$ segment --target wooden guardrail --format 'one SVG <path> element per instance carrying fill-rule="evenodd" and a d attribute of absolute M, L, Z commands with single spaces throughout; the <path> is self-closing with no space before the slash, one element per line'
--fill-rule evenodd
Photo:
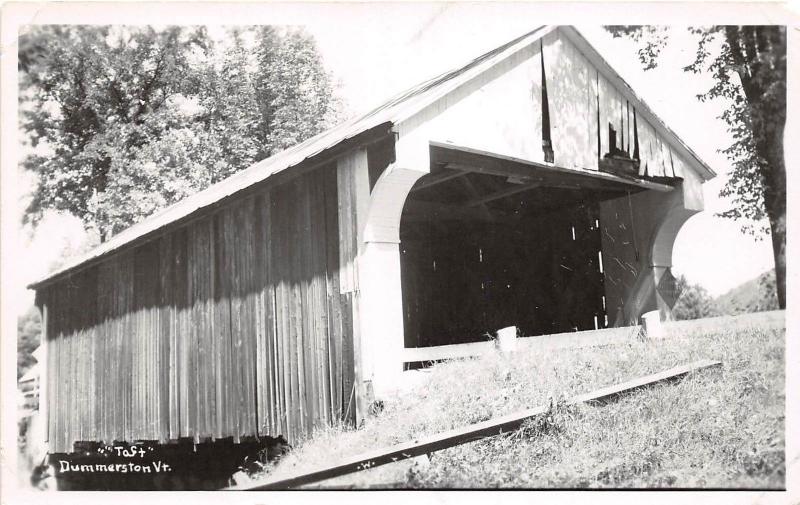
<path fill-rule="evenodd" d="M 546 335 L 522 337 L 517 339 L 517 347 L 522 348 L 534 346 L 546 349 L 552 349 L 619 344 L 629 340 L 639 333 L 639 326 L 621 327 Z M 495 347 L 494 341 L 483 341 L 470 343 L 414 348 L 404 348 L 403 353 L 403 363 L 433 361 L 480 356 L 492 352 Z"/>
<path fill-rule="evenodd" d="M 295 474 L 229 488 L 233 490 L 274 490 L 291 488 L 422 455 L 491 436 L 516 430 L 528 419 L 547 413 L 549 406 L 541 406 L 535 408 L 485 421 L 413 441 L 375 450 L 368 453 L 355 456 L 308 471 L 299 472 Z M 607 387 L 571 398 L 568 402 L 572 404 L 601 401 L 661 382 L 681 377 L 692 372 L 721 365 L 720 361 L 701 360 L 695 362 Z"/>
<path fill-rule="evenodd" d="M 637 326 L 610 328 L 536 336 L 528 336 L 517 339 L 517 346 L 522 349 L 535 346 L 544 349 L 573 348 L 621 344 L 632 340 L 638 336 L 641 327 Z M 721 316 L 697 320 L 671 321 L 662 323 L 665 337 L 672 337 L 690 332 L 714 331 L 723 328 L 759 327 L 766 329 L 785 327 L 785 311 L 770 311 L 766 312 L 742 314 L 734 316 Z M 492 352 L 494 348 L 494 341 L 483 341 L 470 343 L 414 348 L 405 348 L 402 355 L 404 363 L 436 361 L 480 356 Z"/>

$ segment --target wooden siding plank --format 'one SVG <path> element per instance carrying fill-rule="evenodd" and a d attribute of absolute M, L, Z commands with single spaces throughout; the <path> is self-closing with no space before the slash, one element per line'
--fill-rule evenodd
<path fill-rule="evenodd" d="M 213 379 L 208 381 L 208 436 L 219 438 L 230 436 L 236 431 L 235 422 L 238 389 L 233 381 L 234 377 L 232 372 L 233 362 L 232 336 L 231 287 L 232 278 L 235 274 L 231 269 L 235 266 L 231 260 L 233 237 L 233 223 L 230 208 L 225 208 L 215 214 L 213 222 L 213 249 L 210 262 L 214 265 L 214 275 L 210 277 L 213 286 L 210 290 L 213 298 L 211 303 L 214 316 L 210 321 L 212 328 L 209 334 L 209 348 L 214 358 L 206 361 L 206 366 L 215 371 Z"/>
<path fill-rule="evenodd" d="M 262 229 L 264 234 L 263 245 L 264 256 L 262 269 L 266 274 L 262 286 L 262 293 L 265 316 L 265 331 L 264 336 L 267 350 L 262 370 L 267 378 L 267 393 L 265 400 L 268 411 L 269 427 L 268 433 L 276 435 L 281 431 L 279 413 L 280 399 L 278 391 L 278 380 L 279 370 L 277 360 L 276 335 L 275 280 L 276 276 L 272 270 L 272 250 L 271 243 L 273 239 L 272 227 L 271 200 L 268 192 L 263 197 L 263 202 L 259 207 L 262 213 Z"/>
<path fill-rule="evenodd" d="M 281 431 L 286 434 L 287 439 L 292 439 L 294 434 L 291 429 L 294 425 L 294 415 L 292 411 L 291 353 L 289 331 L 290 323 L 289 319 L 290 311 L 290 272 L 288 267 L 289 219 L 281 217 L 287 215 L 289 209 L 287 203 L 289 196 L 285 185 L 271 191 L 272 213 L 272 228 L 274 232 L 274 238 L 272 242 L 272 257 L 273 265 L 270 271 L 275 274 L 276 342 L 276 356 L 278 375 L 279 412 Z"/>
<path fill-rule="evenodd" d="M 244 375 L 244 407 L 245 418 L 239 435 L 255 434 L 257 429 L 255 362 L 256 327 L 255 320 L 257 295 L 254 274 L 255 263 L 254 222 L 254 198 L 246 199 L 243 211 L 243 217 L 244 226 L 239 228 L 242 239 L 246 246 L 239 254 L 244 267 L 243 291 L 245 306 L 245 312 L 242 317 L 243 330 L 241 334 L 244 357 L 246 366 L 242 368 Z"/>
<path fill-rule="evenodd" d="M 640 146 L 640 155 L 643 167 L 639 170 L 645 175 L 650 176 L 663 176 L 663 169 L 657 161 L 655 155 L 655 150 L 654 145 L 656 142 L 654 135 L 654 131 L 648 122 L 641 118 L 637 118 L 638 134 Z"/>
<path fill-rule="evenodd" d="M 238 261 L 238 251 L 243 245 L 237 241 L 236 229 L 243 224 L 236 221 L 238 204 L 222 211 L 223 220 L 219 222 L 223 232 L 223 245 L 224 251 L 220 265 L 220 277 L 225 279 L 224 284 L 224 290 L 227 300 L 229 335 L 228 341 L 229 349 L 229 360 L 226 364 L 226 382 L 228 386 L 229 414 L 226 435 L 233 435 L 234 441 L 238 441 L 238 435 L 241 427 L 242 389 L 240 369 L 245 364 L 241 361 L 239 340 L 242 304 L 239 298 L 241 286 L 241 266 Z"/>
<path fill-rule="evenodd" d="M 255 202 L 255 210 L 256 214 L 254 235 L 257 254 L 256 265 L 257 282 L 259 293 L 259 312 L 258 319 L 260 331 L 257 337 L 258 357 L 256 376 L 258 387 L 258 397 L 259 433 L 264 435 L 277 434 L 280 429 L 277 425 L 277 411 L 279 399 L 276 392 L 278 368 L 275 359 L 275 332 L 273 276 L 271 272 L 271 243 L 272 239 L 270 203 L 269 192 L 257 195 Z"/>
<path fill-rule="evenodd" d="M 633 105 L 626 99 L 625 109 L 626 127 L 625 149 L 628 154 L 632 159 L 634 150 L 634 136 L 633 113 Z"/>
<path fill-rule="evenodd" d="M 176 332 L 174 340 L 175 348 L 172 358 L 175 364 L 176 394 L 174 401 L 177 415 L 176 422 L 176 433 L 174 438 L 186 437 L 190 436 L 188 404 L 189 406 L 189 375 L 188 371 L 190 331 L 192 310 L 191 279 L 191 262 L 190 239 L 192 232 L 188 227 L 180 230 L 175 237 L 176 261 L 175 284 L 177 288 L 175 296 L 176 304 L 179 308 L 178 319 L 174 327 Z"/>
<path fill-rule="evenodd" d="M 176 437 L 177 428 L 176 424 L 177 414 L 174 405 L 176 394 L 175 364 L 173 359 L 174 343 L 173 321 L 177 318 L 174 296 L 175 281 L 174 276 L 174 265 L 173 234 L 169 234 L 162 237 L 158 242 L 159 250 L 160 274 L 159 278 L 160 312 L 160 330 L 161 334 L 160 367 L 161 392 L 162 396 L 160 406 L 160 442 L 165 443 Z"/>
<path fill-rule="evenodd" d="M 325 231 L 325 210 L 324 175 L 320 171 L 309 174 L 312 178 L 312 201 L 309 236 L 311 243 L 311 247 L 314 281 L 313 299 L 314 327 L 314 339 L 316 346 L 315 358 L 317 385 L 316 407 L 317 411 L 316 426 L 323 426 L 330 418 L 330 407 L 329 354 L 328 337 L 327 275 L 325 241 L 327 239 Z"/>
<path fill-rule="evenodd" d="M 319 238 L 315 233 L 314 223 L 316 202 L 315 193 L 314 176 L 311 174 L 305 177 L 305 186 L 304 191 L 306 203 L 303 215 L 304 227 L 304 234 L 301 247 L 305 250 L 304 259 L 305 296 L 304 313 L 304 335 L 306 342 L 304 349 L 307 354 L 307 367 L 306 378 L 308 385 L 308 400 L 310 419 L 307 429 L 309 434 L 313 433 L 313 428 L 317 426 L 320 415 L 320 397 L 325 394 L 321 389 L 318 355 L 319 351 L 318 314 L 319 308 L 317 304 L 316 293 L 318 282 L 315 267 L 315 243 Z"/>
<path fill-rule="evenodd" d="M 331 419 L 341 419 L 344 412 L 343 399 L 343 381 L 344 373 L 342 361 L 342 324 L 343 310 L 339 284 L 339 240 L 338 221 L 337 173 L 335 165 L 325 169 L 324 189 L 326 230 L 325 237 L 326 250 L 327 292 L 327 299 L 329 323 L 328 328 L 328 340 L 329 350 L 328 355 L 331 389 Z"/>
<path fill-rule="evenodd" d="M 123 431 L 121 440 L 134 440 L 134 418 L 135 412 L 133 407 L 134 401 L 133 374 L 134 360 L 133 351 L 135 341 L 133 337 L 133 307 L 132 303 L 133 295 L 133 256 L 130 250 L 120 257 L 121 264 L 120 269 L 122 277 L 118 282 L 123 323 L 120 328 L 119 337 L 121 341 L 121 359 L 124 369 L 123 375 L 124 379 L 121 393 L 123 406 L 122 410 L 123 420 Z"/>
<path fill-rule="evenodd" d="M 586 168 L 593 170 L 599 170 L 599 161 L 602 156 L 601 148 L 602 150 L 601 139 L 602 133 L 599 120 L 599 92 L 598 88 L 599 82 L 597 70 L 589 64 L 587 67 L 587 79 L 588 83 L 587 92 L 587 97 L 589 108 L 587 127 L 589 139 L 589 149 L 586 154 L 587 158 L 587 164 Z"/>
<path fill-rule="evenodd" d="M 288 351 L 287 347 L 288 319 L 288 283 L 287 276 L 288 272 L 284 265 L 286 260 L 284 250 L 288 237 L 286 232 L 287 221 L 273 217 L 271 221 L 274 232 L 274 239 L 272 243 L 272 258 L 273 264 L 271 271 L 275 276 L 275 300 L 274 304 L 276 311 L 276 368 L 278 372 L 278 384 L 280 429 L 290 439 L 289 425 L 291 425 L 290 398 L 290 386 L 288 378 Z M 271 197 L 272 209 L 272 216 L 281 216 L 285 207 L 283 193 L 273 192 Z"/>
<path fill-rule="evenodd" d="M 596 73 L 599 118 L 600 159 L 610 151 L 608 128 L 611 105 L 611 101 L 609 97 L 611 88 L 610 83 L 600 74 Z"/>
<path fill-rule="evenodd" d="M 670 177 L 675 177 L 672 160 L 670 154 L 670 149 L 668 144 L 664 140 L 660 135 L 658 138 L 659 142 L 660 152 L 662 163 L 664 170 L 665 176 Z"/>
<path fill-rule="evenodd" d="M 100 265 L 99 270 L 100 287 L 98 295 L 99 314 L 103 321 L 103 341 L 102 346 L 105 356 L 109 357 L 102 373 L 101 381 L 102 401 L 101 405 L 103 414 L 101 440 L 106 443 L 113 443 L 112 432 L 112 423 L 114 415 L 113 407 L 114 389 L 113 373 L 118 363 L 114 359 L 114 338 L 116 315 L 114 311 L 113 277 L 112 262 L 105 262 Z"/>
<path fill-rule="evenodd" d="M 188 337 L 185 342 L 186 362 L 186 407 L 187 419 L 186 424 L 187 430 L 185 435 L 196 439 L 199 435 L 198 414 L 198 396 L 199 392 L 197 370 L 198 353 L 202 344 L 200 338 L 202 334 L 205 319 L 200 299 L 203 288 L 200 273 L 204 265 L 199 244 L 202 239 L 203 223 L 190 225 L 190 234 L 188 239 L 189 257 L 189 279 L 191 307 L 191 313 L 186 330 Z"/>
<path fill-rule="evenodd" d="M 292 308 L 295 314 L 294 321 L 295 325 L 293 335 L 296 353 L 296 383 L 298 390 L 298 406 L 301 423 L 299 428 L 303 434 L 309 434 L 313 420 L 313 407 L 310 389 L 314 386 L 309 374 L 311 366 L 310 357 L 314 354 L 306 347 L 311 347 L 310 336 L 307 332 L 308 324 L 308 270 L 307 266 L 308 244 L 305 233 L 308 225 L 308 179 L 304 177 L 297 179 L 293 187 L 295 196 L 292 214 L 293 222 L 293 239 L 290 243 L 292 262 L 294 295 Z"/>
<path fill-rule="evenodd" d="M 361 359 L 361 344 L 359 328 L 358 303 L 357 291 L 358 285 L 358 274 L 355 267 L 355 261 L 359 251 L 360 235 L 369 205 L 368 162 L 366 151 L 356 150 L 349 155 L 340 159 L 337 164 L 337 184 L 339 199 L 339 209 L 340 287 L 340 292 L 348 295 L 346 301 L 350 313 L 348 323 L 342 337 L 346 342 L 342 347 L 349 356 L 345 356 L 345 366 L 353 370 L 353 381 L 345 395 L 354 399 L 353 408 L 350 414 L 355 420 L 364 412 L 363 374 Z"/>
<path fill-rule="evenodd" d="M 570 168 L 574 167 L 592 168 L 593 150 L 592 136 L 588 127 L 594 123 L 594 118 L 590 117 L 589 76 L 589 64 L 574 46 L 557 31 L 545 36 L 543 52 L 548 82 L 548 92 L 555 165 Z"/>
<path fill-rule="evenodd" d="M 354 260 L 356 256 L 355 241 L 353 237 L 354 231 L 350 210 L 353 204 L 353 191 L 350 179 L 352 175 L 352 164 L 340 162 L 337 168 L 337 184 L 339 199 L 338 219 L 340 262 L 339 270 L 340 286 L 341 293 L 352 293 L 355 289 L 355 273 Z"/>
<path fill-rule="evenodd" d="M 256 194 L 253 199 L 253 227 L 251 231 L 253 238 L 253 268 L 255 299 L 254 313 L 255 337 L 254 347 L 255 357 L 255 424 L 257 437 L 270 434 L 269 401 L 268 395 L 270 374 L 266 367 L 268 352 L 268 340 L 266 336 L 266 330 L 267 320 L 265 302 L 265 287 L 267 276 L 265 258 L 266 240 L 263 229 L 264 225 L 263 212 L 264 200 L 262 194 Z"/>
<path fill-rule="evenodd" d="M 682 157 L 671 148 L 670 152 L 673 163 L 674 170 L 674 174 L 676 177 L 683 178 L 687 170 L 685 163 Z"/>

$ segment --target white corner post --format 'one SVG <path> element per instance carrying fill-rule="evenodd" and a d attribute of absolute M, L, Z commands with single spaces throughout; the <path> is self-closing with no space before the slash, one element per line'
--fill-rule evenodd
<path fill-rule="evenodd" d="M 360 323 L 364 380 L 369 382 L 376 397 L 384 396 L 396 387 L 403 371 L 404 327 L 401 278 L 400 221 L 406 199 L 411 189 L 418 179 L 429 173 L 430 163 L 426 146 L 418 151 L 421 155 L 411 164 L 406 165 L 410 160 L 402 155 L 402 150 L 398 149 L 396 162 L 388 166 L 376 182 L 371 194 L 365 229 L 358 260 Z"/>

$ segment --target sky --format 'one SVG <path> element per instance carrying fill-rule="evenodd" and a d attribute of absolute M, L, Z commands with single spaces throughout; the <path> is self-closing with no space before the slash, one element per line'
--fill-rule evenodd
<path fill-rule="evenodd" d="M 540 24 L 521 7 L 502 4 L 395 4 L 379 8 L 363 5 L 343 10 L 329 9 L 326 15 L 303 19 L 300 23 L 293 17 L 287 20 L 294 24 L 303 24 L 316 39 L 325 64 L 338 83 L 339 91 L 350 114 L 364 112 L 416 83 L 455 67 L 493 48 L 535 28 Z M 673 254 L 673 270 L 702 285 L 713 295 L 719 295 L 771 268 L 773 261 L 769 238 L 759 241 L 741 233 L 739 224 L 713 215 L 730 205 L 717 196 L 731 166 L 717 150 L 731 143 L 724 124 L 717 117 L 723 109 L 720 103 L 701 103 L 694 97 L 709 87 L 709 78 L 682 72 L 681 68 L 693 60 L 695 42 L 678 29 L 665 50 L 659 68 L 646 72 L 642 70 L 635 53 L 636 44 L 624 39 L 613 39 L 598 26 L 577 25 L 578 29 L 661 118 L 718 173 L 718 177 L 704 185 L 706 210 L 688 221 L 679 234 Z M 23 236 L 18 253 L 28 261 L 20 262 L 17 277 L 18 304 L 22 308 L 32 303 L 33 293 L 22 287 L 47 273 L 63 250 L 78 250 L 86 237 L 79 222 L 73 218 L 49 215 L 33 236 Z"/>

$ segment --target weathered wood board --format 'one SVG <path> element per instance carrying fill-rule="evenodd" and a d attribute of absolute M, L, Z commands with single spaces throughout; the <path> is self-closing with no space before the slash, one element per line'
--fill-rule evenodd
<path fill-rule="evenodd" d="M 200 219 L 41 290 L 37 302 L 47 308 L 48 380 L 49 441 L 51 452 L 71 452 L 75 441 L 169 441 L 184 438 L 199 440 L 282 434 L 292 440 L 344 415 L 352 382 L 351 303 L 340 289 L 338 204 L 335 166 L 326 166 L 282 185 L 239 199 Z"/>

